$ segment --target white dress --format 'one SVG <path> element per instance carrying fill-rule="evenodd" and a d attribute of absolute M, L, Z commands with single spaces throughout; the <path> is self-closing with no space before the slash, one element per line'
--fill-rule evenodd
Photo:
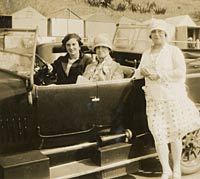
<path fill-rule="evenodd" d="M 169 143 L 181 138 L 188 133 L 200 128 L 200 120 L 199 113 L 196 107 L 192 101 L 188 98 L 185 86 L 186 73 L 186 69 L 185 60 L 183 54 L 179 48 L 166 44 L 165 45 L 158 54 L 151 54 L 151 48 L 144 52 L 139 66 L 135 73 L 135 79 L 144 77 L 140 73 L 140 69 L 143 67 L 147 67 L 155 73 L 159 75 L 160 78 L 157 80 L 151 80 L 145 77 L 145 85 L 143 89 L 145 93 L 146 103 L 146 110 L 148 121 L 148 125 L 156 143 L 159 144 L 165 143 Z"/>

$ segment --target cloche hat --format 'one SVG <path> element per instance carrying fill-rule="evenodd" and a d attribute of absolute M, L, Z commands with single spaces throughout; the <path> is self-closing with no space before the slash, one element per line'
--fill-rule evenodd
<path fill-rule="evenodd" d="M 109 38 L 108 34 L 103 33 L 98 35 L 94 38 L 93 49 L 95 52 L 95 48 L 101 46 L 109 48 L 111 51 L 112 49 L 112 44 L 110 39 Z"/>
<path fill-rule="evenodd" d="M 161 30 L 165 32 L 167 37 L 168 35 L 168 28 L 169 28 L 167 23 L 163 20 L 159 19 L 153 19 L 151 24 L 150 27 L 149 36 L 151 39 L 151 32 L 154 30 Z"/>

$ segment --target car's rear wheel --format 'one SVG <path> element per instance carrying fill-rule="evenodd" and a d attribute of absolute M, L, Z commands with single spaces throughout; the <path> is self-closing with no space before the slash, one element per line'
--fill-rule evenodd
<path fill-rule="evenodd" d="M 181 163 L 182 171 L 183 174 L 190 174 L 196 172 L 200 170 L 200 129 L 193 132 L 189 133 L 185 136 L 184 135 L 183 142 L 183 146 L 182 159 Z"/>

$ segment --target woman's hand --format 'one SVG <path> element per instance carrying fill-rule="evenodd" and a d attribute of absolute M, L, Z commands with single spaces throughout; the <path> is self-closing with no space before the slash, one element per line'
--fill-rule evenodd
<path fill-rule="evenodd" d="M 151 74 L 147 77 L 151 80 L 158 80 L 160 78 L 158 74 Z"/>
<path fill-rule="evenodd" d="M 142 67 L 140 71 L 141 75 L 143 75 L 145 77 L 149 78 L 151 80 L 158 80 L 160 78 L 158 74 L 154 72 L 152 72 L 149 68 L 145 67 L 143 67 L 143 69 Z"/>
<path fill-rule="evenodd" d="M 51 64 L 47 64 L 48 71 L 50 74 L 53 70 L 53 66 Z"/>
<path fill-rule="evenodd" d="M 150 74 L 150 70 L 146 67 L 142 67 L 140 70 L 141 75 L 145 77 L 148 77 Z"/>

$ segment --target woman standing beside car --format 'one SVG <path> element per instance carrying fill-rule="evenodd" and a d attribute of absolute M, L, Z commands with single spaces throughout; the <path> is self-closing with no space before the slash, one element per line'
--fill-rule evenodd
<path fill-rule="evenodd" d="M 167 23 L 162 20 L 154 20 L 150 30 L 150 37 L 153 43 L 151 47 L 143 53 L 140 65 L 136 71 L 134 77 L 137 79 L 145 77 L 145 85 L 143 89 L 145 93 L 146 103 L 146 110 L 149 128 L 154 138 L 156 148 L 162 167 L 162 174 L 161 179 L 181 179 L 181 165 L 182 143 L 182 137 L 191 132 L 200 128 L 200 120 L 199 113 L 193 102 L 188 98 L 185 86 L 186 74 L 186 68 L 184 56 L 180 49 L 167 43 L 168 29 Z M 172 170 L 169 164 L 169 148 L 168 144 L 170 144 L 173 163 Z"/>
<path fill-rule="evenodd" d="M 92 62 L 92 60 L 90 56 L 88 56 L 82 52 L 81 51 L 81 47 L 83 44 L 81 40 L 81 37 L 75 33 L 70 33 L 65 36 L 62 41 L 62 45 L 65 49 L 66 48 L 67 53 L 65 56 L 61 56 L 50 65 L 48 65 L 49 71 L 57 76 L 57 80 L 56 84 L 71 84 L 76 83 L 78 75 L 82 75 L 85 70 L 86 66 Z"/>

